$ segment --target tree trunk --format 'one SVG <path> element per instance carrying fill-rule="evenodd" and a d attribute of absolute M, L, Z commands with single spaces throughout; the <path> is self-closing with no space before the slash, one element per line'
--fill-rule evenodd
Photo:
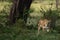
<path fill-rule="evenodd" d="M 56 8 L 58 9 L 59 0 L 56 0 Z"/>
<path fill-rule="evenodd" d="M 28 13 L 24 15 L 24 11 L 26 10 L 29 11 L 31 3 L 32 3 L 32 0 L 13 0 L 13 5 L 10 11 L 9 19 L 11 24 L 12 22 L 12 24 L 16 22 L 16 20 L 21 19 L 19 18 L 24 19 L 25 23 L 26 22 L 28 15 Z M 25 20 L 24 18 L 25 16 Z"/>
<path fill-rule="evenodd" d="M 18 0 L 14 0 L 13 3 L 13 4 L 10 11 L 9 18 L 9 22 L 13 24 L 14 22 L 15 24 L 16 17 L 15 19 L 16 13 L 16 9 L 17 3 L 16 5 L 17 1 Z"/>
<path fill-rule="evenodd" d="M 23 3 L 25 3 L 25 10 L 28 12 L 26 13 L 25 13 L 24 18 L 25 24 L 27 21 L 27 19 L 29 15 L 28 11 L 29 11 L 32 1 L 33 0 L 27 0 Z"/>

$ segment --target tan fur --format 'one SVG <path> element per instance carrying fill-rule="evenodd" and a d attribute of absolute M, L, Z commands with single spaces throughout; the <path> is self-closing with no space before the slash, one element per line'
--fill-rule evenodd
<path fill-rule="evenodd" d="M 40 19 L 38 25 L 38 35 L 40 30 L 42 28 L 43 32 L 44 31 L 46 27 L 47 28 L 47 32 L 50 30 L 48 28 L 50 27 L 47 26 L 50 21 L 51 20 L 44 19 Z"/>

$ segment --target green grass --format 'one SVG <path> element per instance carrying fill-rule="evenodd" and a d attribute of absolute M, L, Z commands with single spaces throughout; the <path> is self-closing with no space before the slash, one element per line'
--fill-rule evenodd
<path fill-rule="evenodd" d="M 36 36 L 37 30 L 31 31 L 33 30 L 29 30 L 23 29 L 25 30 L 21 30 L 21 32 L 17 34 L 11 33 L 5 33 L 0 35 L 0 40 L 60 40 L 60 34 L 59 34 L 55 33 L 57 34 L 53 33 L 47 33 L 41 32 L 39 36 L 38 37 Z"/>
<path fill-rule="evenodd" d="M 40 31 L 40 33 L 37 37 L 37 29 L 31 28 L 33 29 L 26 29 L 28 28 L 24 27 L 23 22 L 22 20 L 18 20 L 20 21 L 16 21 L 18 22 L 12 26 L 8 27 L 4 27 L 1 31 L 2 31 L 4 32 L 0 33 L 0 40 L 60 40 L 60 34 L 56 32 L 46 32 Z M 37 26 L 36 25 L 36 27 L 37 27 Z"/>
<path fill-rule="evenodd" d="M 21 28 L 21 27 L 19 27 L 20 25 L 18 26 L 18 23 L 17 26 L 15 26 L 11 30 L 9 28 L 7 32 L 0 34 L 0 40 L 60 40 L 60 34 L 54 32 L 49 32 L 48 34 L 47 32 L 40 31 L 40 33 L 39 36 L 37 36 L 37 30 L 36 29 L 30 29 L 30 30 L 25 28 Z M 19 28 L 17 29 L 17 28 Z M 16 27 L 16 28 L 15 28 Z M 18 29 L 19 29 L 19 30 Z M 10 30 L 10 31 L 9 30 Z M 9 32 L 8 32 L 9 31 Z M 18 32 L 19 31 L 19 32 Z"/>

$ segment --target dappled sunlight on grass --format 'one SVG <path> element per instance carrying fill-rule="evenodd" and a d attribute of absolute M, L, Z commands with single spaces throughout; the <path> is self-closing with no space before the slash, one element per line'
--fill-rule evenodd
<path fill-rule="evenodd" d="M 6 2 L 0 2 L 0 11 L 4 10 L 5 6 L 7 10 L 9 7 L 12 3 Z"/>
<path fill-rule="evenodd" d="M 29 15 L 34 16 L 41 16 L 42 14 L 40 12 L 41 8 L 45 9 L 43 10 L 45 11 L 50 9 L 50 7 L 53 11 L 54 9 L 55 11 L 56 7 L 54 3 L 52 6 L 49 4 L 44 2 L 42 3 L 32 3 L 31 5 L 31 9 L 34 9 L 34 12 Z"/>
<path fill-rule="evenodd" d="M 36 3 L 38 4 L 32 3 L 31 8 L 34 8 L 36 10 L 34 11 L 38 11 L 42 8 L 47 9 L 49 9 L 51 6 L 51 5 L 46 4 Z M 51 9 L 55 9 L 56 8 L 55 5 L 56 4 L 52 5 L 52 7 Z"/>

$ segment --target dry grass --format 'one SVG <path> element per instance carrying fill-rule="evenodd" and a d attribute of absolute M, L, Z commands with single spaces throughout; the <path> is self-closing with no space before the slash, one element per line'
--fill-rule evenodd
<path fill-rule="evenodd" d="M 49 2 L 45 2 L 41 3 L 37 2 L 39 3 L 32 3 L 31 5 L 31 9 L 33 9 L 35 11 L 29 15 L 34 16 L 41 16 L 40 10 L 41 10 L 42 7 L 45 11 L 49 9 L 50 7 L 53 11 L 54 10 L 56 9 L 55 1 L 54 4 L 51 6 Z"/>
<path fill-rule="evenodd" d="M 6 7 L 8 10 L 9 6 L 10 5 L 13 3 L 5 2 L 0 2 L 0 11 L 1 11 Z"/>

